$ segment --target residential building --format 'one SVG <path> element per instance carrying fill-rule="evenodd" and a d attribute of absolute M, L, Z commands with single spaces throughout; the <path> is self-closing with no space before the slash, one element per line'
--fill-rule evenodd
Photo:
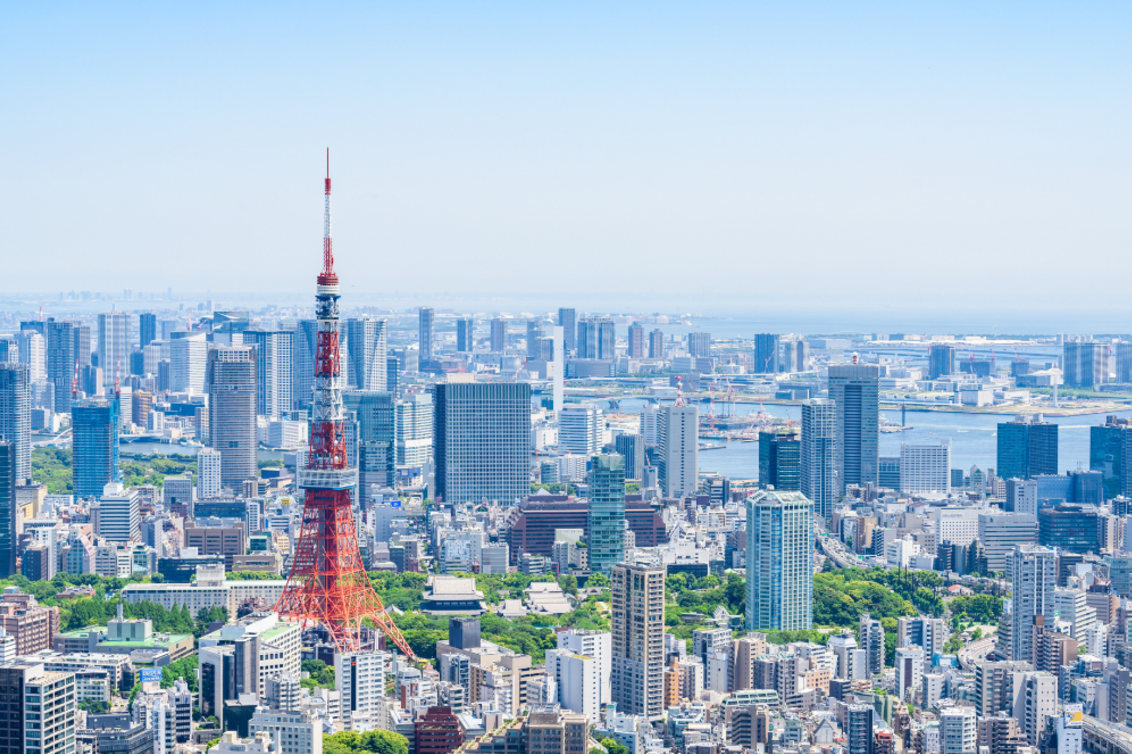
<path fill-rule="evenodd" d="M 201 395 L 205 392 L 208 355 L 208 343 L 204 332 L 176 332 L 169 344 L 170 391 Z"/>
<path fill-rule="evenodd" d="M 29 369 L 25 363 L 0 363 L 0 440 L 11 443 L 15 451 L 15 478 L 22 481 L 31 479 L 31 399 Z"/>
<path fill-rule="evenodd" d="M 1010 557 L 1010 579 L 1012 583 L 1011 638 L 1010 660 L 1034 662 L 1033 651 L 1034 617 L 1041 616 L 1052 625 L 1054 614 L 1053 592 L 1057 582 L 1057 557 L 1055 551 L 1045 547 L 1029 545 L 1017 545 Z"/>
<path fill-rule="evenodd" d="M 941 711 L 940 716 L 940 754 L 977 754 L 977 717 L 973 708 L 969 707 L 952 707 Z"/>
<path fill-rule="evenodd" d="M 436 494 L 449 503 L 457 504 L 495 500 L 508 504 L 526 497 L 530 492 L 531 402 L 530 385 L 521 383 L 446 382 L 436 385 L 434 440 Z"/>
<path fill-rule="evenodd" d="M 641 359 L 647 357 L 646 341 L 644 328 L 639 322 L 635 322 L 629 327 L 627 340 L 628 344 L 627 354 L 630 358 Z"/>
<path fill-rule="evenodd" d="M 746 621 L 749 630 L 809 630 L 812 626 L 813 503 L 801 493 L 764 490 L 747 499 L 747 539 L 746 548 L 747 578 Z"/>
<path fill-rule="evenodd" d="M 874 754 L 873 718 L 875 713 L 872 706 L 867 704 L 853 704 L 848 707 L 846 714 L 847 718 L 846 729 L 848 754 Z"/>
<path fill-rule="evenodd" d="M 391 657 L 385 651 L 370 652 L 339 652 L 334 654 L 334 664 L 336 688 L 340 695 L 342 723 L 346 730 L 365 730 L 379 723 L 385 691 L 386 675 L 384 670 Z"/>
<path fill-rule="evenodd" d="M 800 492 L 813 502 L 815 512 L 828 521 L 832 514 L 838 487 L 836 443 L 837 411 L 833 401 L 826 399 L 809 399 L 802 402 L 802 426 L 800 452 Z"/>
<path fill-rule="evenodd" d="M 612 628 L 611 697 L 620 712 L 645 716 L 650 720 L 657 720 L 664 716 L 663 699 L 664 652 L 663 647 L 664 621 L 664 582 L 667 569 L 662 565 L 640 565 L 619 563 L 612 567 Z"/>
<path fill-rule="evenodd" d="M 895 657 L 896 684 L 895 688 L 897 699 L 906 700 L 910 691 L 920 687 L 925 663 L 925 650 L 919 646 L 897 647 Z"/>
<path fill-rule="evenodd" d="M 207 382 L 209 393 L 209 445 L 221 455 L 221 484 L 238 490 L 244 481 L 258 478 L 256 413 L 257 403 L 257 349 L 253 346 L 216 347 L 209 351 Z"/>
<path fill-rule="evenodd" d="M 1013 676 L 1013 714 L 1031 746 L 1038 745 L 1046 728 L 1047 717 L 1056 713 L 1059 699 L 1058 688 L 1058 677 L 1048 672 L 1016 672 Z"/>
<path fill-rule="evenodd" d="M 864 613 L 860 616 L 858 634 L 862 648 L 865 653 L 866 667 L 867 674 L 871 676 L 883 674 L 885 663 L 885 633 L 880 620 L 872 619 L 869 613 Z"/>
<path fill-rule="evenodd" d="M 421 307 L 419 311 L 418 331 L 419 343 L 419 359 L 422 361 L 431 361 L 433 358 L 433 348 L 435 333 L 435 309 L 428 307 Z"/>
<path fill-rule="evenodd" d="M 878 480 L 879 436 L 879 366 L 854 363 L 846 365 L 831 365 L 828 370 L 829 384 L 829 397 L 835 404 L 836 465 L 839 489 L 852 485 L 876 484 Z"/>
<path fill-rule="evenodd" d="M 502 353 L 506 351 L 507 345 L 507 325 L 506 321 L 499 317 L 495 317 L 490 322 L 490 350 L 494 353 Z"/>
<path fill-rule="evenodd" d="M 688 355 L 694 359 L 699 357 L 710 358 L 711 354 L 711 333 L 697 332 L 687 334 L 687 347 Z"/>
<path fill-rule="evenodd" d="M 16 468 L 17 449 L 14 444 L 0 440 L 0 578 L 8 578 L 17 574 L 18 531 L 17 533 L 18 511 Z"/>
<path fill-rule="evenodd" d="M 1107 344 L 1090 340 L 1088 341 L 1070 341 L 1064 343 L 1062 365 L 1064 385 L 1070 387 L 1098 389 L 1108 381 L 1109 369 L 1109 352 Z"/>
<path fill-rule="evenodd" d="M 222 487 L 221 478 L 221 452 L 211 448 L 202 448 L 197 456 L 197 476 L 198 498 L 202 500 L 217 497 L 220 493 Z"/>
<path fill-rule="evenodd" d="M 615 324 L 611 318 L 587 318 L 578 322 L 576 346 L 578 358 L 585 359 L 614 360 L 615 356 Z"/>
<path fill-rule="evenodd" d="M 657 430 L 659 450 L 658 479 L 662 493 L 667 497 L 678 497 L 695 494 L 698 488 L 698 440 L 699 430 L 697 405 L 663 405 L 658 412 Z"/>
<path fill-rule="evenodd" d="M 248 724 L 249 734 L 254 737 L 263 736 L 269 741 L 277 742 L 277 747 L 270 747 L 269 754 L 322 754 L 323 746 L 323 722 L 315 713 L 302 711 L 271 710 L 264 707 L 257 707 Z M 254 754 L 246 749 L 237 749 L 248 754 Z"/>
<path fill-rule="evenodd" d="M 663 360 L 665 356 L 664 335 L 662 330 L 655 329 L 649 333 L 648 340 L 648 358 L 658 360 Z"/>
<path fill-rule="evenodd" d="M 917 646 L 924 649 L 925 656 L 924 661 L 930 665 L 934 655 L 943 655 L 943 648 L 949 634 L 946 622 L 942 619 L 923 616 L 912 617 L 902 616 L 897 619 L 897 647 Z"/>
<path fill-rule="evenodd" d="M 568 353 L 575 350 L 577 340 L 576 336 L 578 323 L 576 309 L 574 308 L 559 308 L 558 313 L 558 325 L 563 327 L 564 341 L 564 350 Z"/>
<path fill-rule="evenodd" d="M 126 312 L 115 311 L 98 314 L 98 344 L 99 364 L 103 371 L 103 387 L 112 388 L 120 375 L 128 372 L 130 345 L 130 315 Z"/>

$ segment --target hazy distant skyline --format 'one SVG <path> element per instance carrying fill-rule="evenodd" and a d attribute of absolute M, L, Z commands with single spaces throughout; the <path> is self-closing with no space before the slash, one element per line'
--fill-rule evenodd
<path fill-rule="evenodd" d="M 894 297 L 894 302 L 1010 307 L 1121 305 L 1118 281 L 1132 272 L 1132 51 L 1126 43 L 1132 8 L 1118 3 L 1067 4 L 733 3 L 693 4 L 296 4 L 159 6 L 110 4 L 6 7 L 0 10 L 4 149 L 1 290 L 202 290 L 302 291 L 312 287 L 320 256 L 323 149 L 331 147 L 337 268 L 354 291 L 502 291 L 630 293 L 695 300 L 717 291 L 731 300 L 749 295 L 752 310 L 779 301 L 826 307 Z"/>

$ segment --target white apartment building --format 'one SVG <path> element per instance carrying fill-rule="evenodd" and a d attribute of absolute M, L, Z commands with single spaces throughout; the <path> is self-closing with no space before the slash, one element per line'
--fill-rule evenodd
<path fill-rule="evenodd" d="M 557 634 L 557 650 L 594 658 L 597 663 L 601 686 L 598 698 L 600 704 L 610 703 L 610 676 L 612 668 L 612 634 L 608 632 L 572 628 Z"/>
<path fill-rule="evenodd" d="M 200 450 L 197 457 L 198 469 L 198 499 L 206 499 L 213 498 L 219 495 L 221 490 L 221 453 L 208 447 Z"/>
<path fill-rule="evenodd" d="M 555 681 L 557 702 L 566 709 L 586 715 L 595 720 L 601 707 L 600 696 L 602 683 L 598 663 L 593 657 L 573 653 L 569 650 L 546 650 L 546 674 Z"/>
<path fill-rule="evenodd" d="M 205 390 L 208 345 L 205 333 L 195 333 L 191 334 L 178 333 L 184 337 L 175 338 L 169 343 L 171 391 L 193 395 L 202 395 Z"/>
<path fill-rule="evenodd" d="M 960 507 L 943 507 L 933 513 L 937 516 L 936 523 L 936 541 L 938 545 L 946 541 L 955 544 L 968 545 L 978 536 L 978 510 L 974 508 Z"/>
<path fill-rule="evenodd" d="M 311 713 L 276 711 L 262 707 L 258 707 L 249 722 L 249 734 L 254 738 L 259 734 L 267 734 L 271 740 L 280 744 L 274 754 L 322 754 L 323 732 L 322 721 Z"/>
<path fill-rule="evenodd" d="M 587 458 L 600 453 L 602 445 L 601 441 L 604 425 L 601 409 L 591 405 L 575 404 L 566 406 L 559 412 L 559 428 L 558 445 L 560 453 L 569 453 Z"/>
<path fill-rule="evenodd" d="M 346 730 L 359 731 L 371 730 L 380 727 L 381 701 L 385 694 L 385 670 L 390 655 L 381 651 L 371 652 L 352 652 L 336 654 L 334 663 L 336 690 L 340 693 L 342 722 Z"/>

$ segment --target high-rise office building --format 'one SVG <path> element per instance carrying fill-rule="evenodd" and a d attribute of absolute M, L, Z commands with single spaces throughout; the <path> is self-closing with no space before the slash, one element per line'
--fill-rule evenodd
<path fill-rule="evenodd" d="M 951 452 L 950 439 L 945 438 L 937 445 L 917 445 L 902 443 L 900 454 L 900 490 L 905 493 L 923 493 L 934 492 L 951 494 Z"/>
<path fill-rule="evenodd" d="M 643 327 L 639 322 L 635 322 L 628 328 L 627 345 L 627 355 L 631 358 L 646 358 L 646 353 L 645 332 Z"/>
<path fill-rule="evenodd" d="M 679 497 L 695 494 L 698 489 L 698 407 L 692 404 L 683 406 L 669 405 L 661 407 L 658 413 L 657 430 L 659 451 L 658 482 L 665 497 Z"/>
<path fill-rule="evenodd" d="M 218 497 L 222 488 L 221 475 L 221 455 L 217 450 L 210 448 L 202 448 L 197 456 L 198 470 L 197 482 L 198 486 L 198 498 L 206 499 Z"/>
<path fill-rule="evenodd" d="M 257 404 L 257 350 L 255 346 L 218 347 L 209 351 L 206 381 L 209 393 L 209 445 L 221 454 L 221 484 L 240 490 L 244 481 L 258 477 L 256 412 Z"/>
<path fill-rule="evenodd" d="M 1119 495 L 1132 496 L 1132 420 L 1111 416 L 1107 416 L 1104 424 L 1090 427 L 1090 470 L 1102 472 L 1105 499 L 1112 499 Z M 1128 347 L 1132 352 L 1132 344 L 1120 344 Z"/>
<path fill-rule="evenodd" d="M 18 573 L 16 560 L 18 540 L 17 527 L 17 517 L 18 505 L 16 488 L 17 484 L 16 467 L 17 448 L 11 443 L 0 439 L 0 578 L 8 578 Z"/>
<path fill-rule="evenodd" d="M 759 486 L 764 489 L 770 488 L 783 491 L 801 491 L 801 440 L 798 433 L 791 429 L 777 429 L 760 432 L 758 436 L 759 456 Z"/>
<path fill-rule="evenodd" d="M 987 575 L 1000 572 L 1007 572 L 1015 545 L 1030 545 L 1037 544 L 1037 519 L 1032 513 L 1007 513 L 989 512 L 978 514 L 978 531 L 977 538 L 983 547 L 986 561 Z"/>
<path fill-rule="evenodd" d="M 501 318 L 497 317 L 490 320 L 490 350 L 495 353 L 503 353 L 507 347 L 507 331 L 506 322 Z"/>
<path fill-rule="evenodd" d="M 782 353 L 780 365 L 780 372 L 805 372 L 810 370 L 809 346 L 806 341 L 800 339 L 783 343 L 781 347 Z"/>
<path fill-rule="evenodd" d="M 1069 387 L 1098 388 L 1108 381 L 1109 367 L 1109 353 L 1107 344 L 1094 341 L 1073 341 L 1064 343 L 1063 360 L 1062 366 L 1064 384 Z"/>
<path fill-rule="evenodd" d="M 754 339 L 754 352 L 753 356 L 754 362 L 753 373 L 776 373 L 779 368 L 779 361 L 780 335 L 774 334 L 755 334 Z"/>
<path fill-rule="evenodd" d="M 563 407 L 559 414 L 559 435 L 558 444 L 559 452 L 588 456 L 596 455 L 602 449 L 602 437 L 604 426 L 602 410 L 591 404 L 572 404 Z"/>
<path fill-rule="evenodd" d="M 615 325 L 612 319 L 603 317 L 592 317 L 581 320 L 578 324 L 577 333 L 577 357 L 585 359 L 592 359 L 611 360 L 615 358 Z"/>
<path fill-rule="evenodd" d="M 1124 342 L 1115 344 L 1115 362 L 1116 382 L 1124 384 L 1132 383 L 1132 343 Z"/>
<path fill-rule="evenodd" d="M 463 353 L 471 353 L 474 349 L 474 319 L 470 316 L 457 319 L 456 326 L 456 342 L 457 351 Z"/>
<path fill-rule="evenodd" d="M 72 754 L 75 750 L 75 731 L 77 705 L 76 678 L 72 672 L 45 671 L 45 663 L 20 660 L 0 668 L 0 709 L 8 710 L 0 724 L 0 754 Z"/>
<path fill-rule="evenodd" d="M 588 541 L 590 570 L 609 575 L 613 566 L 623 561 L 625 553 L 624 535 L 625 529 L 625 459 L 619 454 L 599 455 L 593 459 L 590 482 L 588 517 L 589 534 Z"/>
<path fill-rule="evenodd" d="M 543 337 L 543 325 L 542 321 L 536 318 L 526 320 L 526 357 L 530 360 L 536 360 L 540 358 L 540 346 L 539 342 Z"/>
<path fill-rule="evenodd" d="M 82 363 L 76 364 L 78 356 L 75 352 L 77 323 L 62 321 L 48 320 L 46 324 L 47 342 L 47 379 L 53 385 L 54 409 L 57 413 L 71 413 L 72 385 L 77 369 L 83 367 Z"/>
<path fill-rule="evenodd" d="M 663 565 L 621 564 L 612 566 L 612 648 L 611 697 L 618 710 L 627 714 L 641 715 L 651 720 L 659 720 L 665 712 L 663 701 L 664 671 L 664 584 L 666 569 Z"/>
<path fill-rule="evenodd" d="M 289 330 L 271 331 L 249 330 L 244 333 L 244 343 L 256 346 L 256 388 L 256 414 L 274 419 L 283 419 L 292 409 L 294 380 L 292 372 L 294 363 L 293 354 L 295 333 Z M 352 347 L 349 354 L 356 365 L 358 349 Z M 355 331 L 351 330 L 350 346 L 360 346 L 363 341 L 355 342 L 352 337 Z M 352 368 L 350 372 L 352 377 L 357 374 Z"/>
<path fill-rule="evenodd" d="M 16 464 L 15 473 L 18 480 L 27 480 L 31 478 L 31 399 L 28 367 L 24 364 L 16 363 L 0 363 L 0 439 L 13 444 L 16 454 Z"/>
<path fill-rule="evenodd" d="M 205 388 L 205 374 L 207 370 L 208 344 L 205 333 L 199 332 L 183 332 L 173 332 L 173 337 L 169 344 L 171 391 L 201 395 Z"/>
<path fill-rule="evenodd" d="M 453 381 L 438 384 L 435 389 L 435 408 L 434 443 L 436 494 L 450 504 L 479 503 L 485 499 L 510 504 L 530 494 L 531 414 L 531 396 L 529 383 L 482 383 Z"/>
<path fill-rule="evenodd" d="M 836 407 L 832 400 L 824 399 L 809 399 L 802 402 L 802 427 L 800 455 L 800 491 L 813 502 L 815 513 L 828 520 L 832 514 L 837 492 L 836 457 Z"/>
<path fill-rule="evenodd" d="M 343 401 L 346 409 L 355 413 L 358 428 L 356 466 L 359 470 L 359 497 L 364 506 L 368 506 L 373 488 L 393 487 L 396 456 L 395 447 L 395 404 L 389 392 L 352 390 L 344 392 Z"/>
<path fill-rule="evenodd" d="M 24 364 L 28 367 L 29 381 L 36 383 L 44 382 L 47 376 L 46 365 L 46 341 L 43 335 L 36 330 L 22 330 L 16 335 L 18 362 Z"/>
<path fill-rule="evenodd" d="M 114 400 L 87 399 L 78 403 L 72 408 L 73 462 L 73 490 L 75 498 L 101 497 L 106 484 L 120 480 L 119 457 L 119 420 L 118 403 Z"/>
<path fill-rule="evenodd" d="M 139 348 L 143 348 L 148 345 L 153 341 L 158 339 L 156 314 L 144 312 L 139 314 Z"/>
<path fill-rule="evenodd" d="M 956 351 L 954 345 L 942 343 L 934 343 L 929 346 L 928 365 L 928 379 L 934 380 L 944 376 L 956 373 L 955 365 Z"/>
<path fill-rule="evenodd" d="M 836 458 L 839 491 L 850 485 L 876 484 L 878 480 L 879 434 L 879 366 L 855 363 L 846 365 L 835 365 L 828 367 L 829 397 L 836 406 Z"/>
<path fill-rule="evenodd" d="M 558 313 L 558 325 L 563 327 L 563 332 L 564 350 L 568 353 L 572 352 L 576 347 L 577 315 L 575 308 L 559 308 Z"/>
<path fill-rule="evenodd" d="M 1056 475 L 1058 471 L 1058 425 L 1046 422 L 1040 414 L 1035 417 L 1019 416 L 1013 421 L 998 424 L 997 441 L 997 477 L 1004 479 L 1028 479 L 1040 475 Z"/>
<path fill-rule="evenodd" d="M 349 351 L 350 366 L 349 370 L 350 386 L 360 390 L 375 391 L 383 391 L 387 389 L 386 369 L 387 365 L 387 322 L 382 319 L 363 318 L 349 320 L 344 324 L 350 346 Z"/>
<path fill-rule="evenodd" d="M 418 393 L 396 402 L 396 414 L 396 465 L 403 467 L 424 467 L 433 460 L 434 405 L 433 396 L 428 393 Z"/>
<path fill-rule="evenodd" d="M 645 461 L 645 443 L 643 434 L 623 434 L 616 437 L 614 443 L 615 451 L 625 458 L 625 475 L 627 479 L 638 480 L 643 480 Z"/>
<path fill-rule="evenodd" d="M 1101 549 L 1100 527 L 1102 510 L 1094 506 L 1073 504 L 1060 504 L 1054 507 L 1041 508 L 1038 515 L 1038 543 L 1044 546 L 1074 553 L 1084 554 L 1091 553 L 1100 554 Z"/>
<path fill-rule="evenodd" d="M 107 485 L 100 497 L 98 507 L 97 536 L 118 544 L 124 544 L 140 541 L 141 523 L 139 495 L 136 489 L 126 489 L 120 484 Z"/>
<path fill-rule="evenodd" d="M 1010 660 L 1034 662 L 1033 647 L 1034 618 L 1042 615 L 1049 626 L 1054 621 L 1054 592 L 1057 582 L 1057 556 L 1054 550 L 1045 547 L 1030 545 L 1017 545 L 1009 560 L 1009 573 L 1012 584 L 1012 604 L 1010 633 L 1011 647 Z"/>
<path fill-rule="evenodd" d="M 15 339 L 7 336 L 0 336 L 0 363 L 18 362 L 18 345 Z"/>
<path fill-rule="evenodd" d="M 762 490 L 747 500 L 746 546 L 747 580 L 746 618 L 748 630 L 809 630 L 812 626 L 813 504 L 802 493 Z"/>
<path fill-rule="evenodd" d="M 694 358 L 701 357 L 706 358 L 710 358 L 711 354 L 711 333 L 697 332 L 687 334 L 687 347 L 688 355 Z"/>
<path fill-rule="evenodd" d="M 130 343 L 129 313 L 116 311 L 98 314 L 98 343 L 99 365 L 103 371 L 103 387 L 113 387 L 118 369 L 123 375 L 128 371 Z"/>
<path fill-rule="evenodd" d="M 295 333 L 293 367 L 292 365 L 293 383 L 292 395 L 295 410 L 309 411 L 313 393 L 318 324 L 316 320 L 301 320 Z"/>
<path fill-rule="evenodd" d="M 648 357 L 651 359 L 665 359 L 664 334 L 660 329 L 655 329 L 649 333 Z"/>
<path fill-rule="evenodd" d="M 435 312 L 433 308 L 425 307 L 421 307 L 419 311 L 419 320 L 418 324 L 419 334 L 419 359 L 422 361 L 431 361 L 433 358 L 433 347 L 435 332 Z"/>

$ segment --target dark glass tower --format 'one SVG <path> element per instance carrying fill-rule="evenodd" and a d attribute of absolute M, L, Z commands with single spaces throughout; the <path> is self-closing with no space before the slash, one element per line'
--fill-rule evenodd
<path fill-rule="evenodd" d="M 76 498 L 101 497 L 107 483 L 120 481 L 119 456 L 119 431 L 118 406 L 116 401 L 96 400 L 84 400 L 72 408 L 73 443 L 73 493 Z"/>
<path fill-rule="evenodd" d="M 588 518 L 590 567 L 592 572 L 599 572 L 610 575 L 613 565 L 624 561 L 625 497 L 625 458 L 618 454 L 608 454 L 595 457 L 592 462 Z"/>
<path fill-rule="evenodd" d="M 1058 425 L 1042 421 L 1040 414 L 1035 420 L 1022 416 L 1014 421 L 998 424 L 997 443 L 997 477 L 1004 479 L 1029 479 L 1040 474 L 1056 475 L 1058 464 Z"/>
<path fill-rule="evenodd" d="M 16 487 L 16 448 L 12 443 L 0 441 L 0 578 L 7 578 L 16 574 L 16 551 L 17 539 L 16 530 L 17 510 Z"/>
<path fill-rule="evenodd" d="M 801 439 L 795 430 L 774 430 L 759 432 L 759 484 L 761 488 L 772 487 L 776 490 L 787 491 L 799 491 L 801 487 Z"/>

